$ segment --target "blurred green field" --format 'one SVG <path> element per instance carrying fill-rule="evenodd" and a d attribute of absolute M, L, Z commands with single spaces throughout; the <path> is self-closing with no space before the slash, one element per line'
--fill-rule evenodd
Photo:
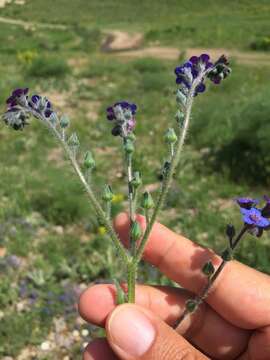
<path fill-rule="evenodd" d="M 126 207 L 126 187 L 123 180 L 122 157 L 119 139 L 110 137 L 110 125 L 106 120 L 105 108 L 115 101 L 126 99 L 136 103 L 138 107 L 136 135 L 138 139 L 135 158 L 135 168 L 143 172 L 143 183 L 153 188 L 158 186 L 160 168 L 166 156 L 166 148 L 163 144 L 163 135 L 166 129 L 174 124 L 175 105 L 174 92 L 176 88 L 173 70 L 180 61 L 161 60 L 152 58 L 128 59 L 100 52 L 103 30 L 114 29 L 145 32 L 145 44 L 155 42 L 176 46 L 181 50 L 190 47 L 225 47 L 241 50 L 248 49 L 253 39 L 269 36 L 269 1 L 192 1 L 142 1 L 140 6 L 130 1 L 119 1 L 115 12 L 115 1 L 51 1 L 29 0 L 22 6 L 11 4 L 0 10 L 0 16 L 42 23 L 66 24 L 66 30 L 45 29 L 36 25 L 24 27 L 0 23 L 0 100 L 5 111 L 5 100 L 13 88 L 28 86 L 32 92 L 46 95 L 60 112 L 69 114 L 72 121 L 72 130 L 78 131 L 83 151 L 90 149 L 94 152 L 97 164 L 93 182 L 99 194 L 102 190 L 103 183 L 109 182 L 117 195 L 113 205 L 114 215 Z M 23 132 L 15 132 L 1 124 L 0 141 L 0 358 L 7 356 L 23 360 L 22 353 L 28 351 L 28 359 L 80 359 L 83 343 L 101 331 L 79 320 L 74 304 L 80 291 L 94 281 L 110 281 L 112 273 L 123 279 L 118 260 L 96 220 L 81 186 L 73 175 L 56 143 L 37 122 L 33 121 Z M 267 82 L 270 77 L 270 65 L 244 65 L 233 60 L 231 77 L 219 86 L 209 85 L 206 93 L 197 97 L 185 153 L 174 180 L 173 187 L 160 217 L 160 221 L 203 245 L 212 247 L 219 252 L 226 246 L 224 230 L 228 221 L 240 226 L 240 215 L 232 199 L 239 195 L 261 196 L 268 192 L 270 169 L 270 88 Z M 270 253 L 269 236 L 265 235 L 258 240 L 248 235 L 237 252 L 237 259 L 270 274 Z M 167 284 L 168 280 L 145 263 L 139 276 L 139 281 Z M 42 346 L 47 341 L 53 346 L 49 351 L 43 350 Z M 62 337 L 57 333 L 62 320 Z M 87 328 L 89 335 L 82 335 Z"/>

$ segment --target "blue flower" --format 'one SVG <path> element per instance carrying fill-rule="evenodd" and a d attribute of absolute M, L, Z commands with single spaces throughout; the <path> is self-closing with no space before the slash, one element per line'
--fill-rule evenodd
<path fill-rule="evenodd" d="M 176 84 L 181 85 L 184 93 L 190 88 L 193 82 L 199 75 L 202 72 L 214 66 L 210 61 L 210 58 L 208 54 L 202 54 L 199 56 L 193 56 L 186 62 L 182 65 L 175 68 L 176 80 Z M 205 91 L 204 78 L 197 86 L 194 93 L 194 96 Z"/>
<path fill-rule="evenodd" d="M 124 137 L 134 130 L 136 122 L 135 117 L 136 112 L 137 108 L 136 104 L 127 102 L 128 101 L 120 101 L 122 102 L 118 102 L 111 106 L 107 108 L 107 119 L 110 121 L 114 121 L 114 126 L 112 130 L 112 135 L 116 136 L 120 136 Z"/>
<path fill-rule="evenodd" d="M 259 201 L 256 199 L 251 198 L 247 197 L 240 197 L 242 198 L 237 198 L 235 199 L 238 204 L 241 208 L 250 209 L 254 206 L 258 204 Z"/>
<path fill-rule="evenodd" d="M 240 210 L 243 216 L 243 220 L 245 224 L 252 227 L 256 227 L 264 229 L 266 229 L 270 228 L 270 221 L 266 218 L 263 216 L 261 210 L 253 207 L 254 208 L 249 209 L 241 208 Z"/>

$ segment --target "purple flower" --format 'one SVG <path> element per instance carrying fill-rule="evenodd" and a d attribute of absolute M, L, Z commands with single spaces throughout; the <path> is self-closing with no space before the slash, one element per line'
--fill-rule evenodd
<path fill-rule="evenodd" d="M 20 105 L 21 101 L 27 99 L 27 95 L 29 90 L 28 88 L 18 88 L 14 90 L 11 95 L 6 101 L 6 102 L 10 108 L 11 108 L 17 105 Z"/>
<path fill-rule="evenodd" d="M 241 208 L 250 209 L 255 205 L 257 205 L 259 201 L 255 199 L 247 197 L 240 197 L 242 198 L 237 198 L 236 201 Z"/>
<path fill-rule="evenodd" d="M 229 67 L 229 62 L 225 55 L 222 55 L 214 64 L 213 69 L 210 71 L 209 72 L 207 76 L 214 84 L 218 84 L 224 79 L 231 73 L 231 69 Z"/>
<path fill-rule="evenodd" d="M 137 108 L 136 104 L 125 101 L 121 101 L 114 104 L 106 109 L 107 113 L 107 119 L 114 122 L 114 126 L 112 130 L 112 135 L 125 137 L 134 130 L 136 122 L 135 120 L 135 116 Z"/>
<path fill-rule="evenodd" d="M 210 61 L 210 56 L 207 54 L 202 54 L 199 56 L 193 56 L 186 62 L 182 65 L 175 68 L 176 79 L 176 83 L 183 86 L 182 87 L 185 93 L 191 86 L 194 80 L 204 71 L 214 66 Z M 194 93 L 194 96 L 205 91 L 204 78 L 197 86 Z"/>
<path fill-rule="evenodd" d="M 256 227 L 260 229 L 264 229 L 266 230 L 270 228 L 270 221 L 262 215 L 262 213 L 260 209 L 254 208 L 249 209 L 241 208 L 240 210 L 243 216 L 243 220 L 245 224 L 251 227 Z"/>

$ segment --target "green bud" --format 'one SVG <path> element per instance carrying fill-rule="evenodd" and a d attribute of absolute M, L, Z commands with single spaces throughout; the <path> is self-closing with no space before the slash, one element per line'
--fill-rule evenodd
<path fill-rule="evenodd" d="M 132 142 L 133 141 L 127 140 L 124 145 L 124 149 L 127 154 L 132 154 L 134 151 L 134 146 Z"/>
<path fill-rule="evenodd" d="M 132 142 L 135 142 L 136 138 L 136 137 L 133 132 L 130 132 L 127 136 L 126 138 Z"/>
<path fill-rule="evenodd" d="M 196 309 L 198 305 L 196 301 L 191 299 L 189 299 L 188 301 L 187 299 L 185 306 L 186 304 L 186 308 L 189 313 L 193 313 Z"/>
<path fill-rule="evenodd" d="M 215 269 L 211 261 L 209 261 L 205 263 L 202 269 L 202 271 L 206 276 L 210 277 L 215 271 Z"/>
<path fill-rule="evenodd" d="M 228 248 L 224 251 L 223 252 L 221 256 L 224 261 L 228 261 L 232 260 L 233 256 L 231 255 L 233 255 L 231 250 L 232 249 Z"/>
<path fill-rule="evenodd" d="M 68 141 L 68 143 L 71 147 L 72 146 L 76 147 L 80 145 L 79 140 L 76 133 L 73 133 L 70 137 Z"/>
<path fill-rule="evenodd" d="M 60 127 L 63 128 L 63 129 L 68 127 L 70 123 L 69 117 L 67 115 L 63 115 L 62 117 L 61 115 L 60 122 Z"/>
<path fill-rule="evenodd" d="M 165 141 L 170 144 L 174 144 L 177 140 L 177 136 L 173 128 L 170 128 L 166 131 L 165 136 Z"/>
<path fill-rule="evenodd" d="M 154 202 L 150 193 L 149 192 L 145 192 L 143 195 L 143 197 L 141 205 L 143 209 L 147 209 L 148 210 L 154 207 Z"/>
<path fill-rule="evenodd" d="M 178 110 L 175 116 L 177 122 L 181 124 L 182 124 L 182 123 L 184 119 L 184 113 L 179 110 Z"/>
<path fill-rule="evenodd" d="M 106 202 L 111 202 L 113 198 L 113 194 L 111 186 L 106 184 L 104 188 L 103 194 L 102 195 L 102 199 Z"/>
<path fill-rule="evenodd" d="M 136 241 L 139 240 L 142 235 L 142 231 L 140 226 L 138 222 L 137 221 L 133 221 L 131 228 L 131 238 Z"/>
<path fill-rule="evenodd" d="M 94 168 L 95 166 L 95 161 L 93 157 L 91 152 L 89 151 L 88 151 L 85 153 L 84 162 L 83 164 L 86 169 L 90 169 L 90 170 Z"/>
<path fill-rule="evenodd" d="M 136 189 L 142 184 L 142 180 L 139 172 L 134 172 L 134 176 L 131 182 L 131 185 Z"/>
<path fill-rule="evenodd" d="M 186 103 L 186 99 L 187 99 L 183 92 L 182 91 L 178 89 L 176 95 L 176 99 L 177 103 L 182 104 L 180 105 L 185 105 Z"/>

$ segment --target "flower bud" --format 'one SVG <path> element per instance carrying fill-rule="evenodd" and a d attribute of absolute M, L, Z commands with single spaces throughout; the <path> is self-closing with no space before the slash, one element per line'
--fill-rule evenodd
<path fill-rule="evenodd" d="M 176 112 L 175 118 L 176 120 L 179 124 L 183 124 L 182 123 L 184 119 L 184 113 L 179 110 Z"/>
<path fill-rule="evenodd" d="M 124 145 L 124 149 L 127 154 L 132 154 L 134 151 L 134 146 L 132 142 L 133 141 L 127 140 Z"/>
<path fill-rule="evenodd" d="M 224 261 L 228 261 L 232 260 L 233 256 L 232 257 L 232 252 L 230 248 L 226 248 L 228 249 L 225 249 L 225 252 L 224 250 L 221 256 Z"/>
<path fill-rule="evenodd" d="M 215 269 L 211 261 L 209 261 L 205 263 L 202 269 L 202 271 L 206 276 L 210 277 L 215 271 Z"/>
<path fill-rule="evenodd" d="M 135 142 L 136 138 L 136 137 L 133 132 L 131 132 L 127 135 L 126 139 L 127 137 L 127 140 L 130 140 L 131 142 Z"/>
<path fill-rule="evenodd" d="M 90 169 L 90 170 L 94 168 L 95 166 L 95 161 L 93 157 L 91 152 L 89 151 L 88 151 L 85 153 L 84 162 L 83 164 L 86 169 Z"/>
<path fill-rule="evenodd" d="M 60 122 L 60 127 L 63 129 L 67 128 L 69 126 L 70 122 L 69 117 L 67 115 L 63 115 L 62 117 L 61 115 Z"/>
<path fill-rule="evenodd" d="M 229 239 L 232 239 L 235 235 L 235 229 L 233 225 L 231 224 L 227 224 L 226 229 L 226 234 Z"/>
<path fill-rule="evenodd" d="M 196 301 L 191 299 L 189 299 L 188 301 L 187 299 L 185 306 L 186 304 L 186 308 L 189 313 L 193 313 L 196 309 L 198 305 Z"/>
<path fill-rule="evenodd" d="M 76 133 L 73 133 L 70 137 L 68 141 L 68 143 L 71 147 L 72 146 L 76 147 L 80 145 L 78 137 Z"/>
<path fill-rule="evenodd" d="M 165 136 L 165 141 L 170 144 L 174 144 L 177 140 L 177 136 L 173 128 L 170 128 L 166 131 Z"/>
<path fill-rule="evenodd" d="M 150 193 L 149 192 L 145 192 L 143 195 L 143 197 L 142 201 L 141 206 L 143 209 L 147 209 L 148 210 L 154 207 L 154 202 Z"/>
<path fill-rule="evenodd" d="M 176 99 L 177 103 L 182 104 L 180 105 L 185 105 L 186 103 L 186 99 L 187 99 L 184 93 L 179 89 L 178 88 L 176 95 Z"/>
<path fill-rule="evenodd" d="M 142 184 L 142 180 L 139 172 L 134 172 L 134 176 L 131 182 L 131 185 L 136 189 Z"/>
<path fill-rule="evenodd" d="M 111 186 L 106 184 L 104 188 L 103 194 L 102 195 L 102 199 L 106 202 L 111 202 L 113 198 L 113 194 Z"/>
<path fill-rule="evenodd" d="M 142 231 L 140 226 L 138 222 L 137 221 L 133 221 L 131 228 L 131 238 L 135 241 L 139 240 L 142 235 Z"/>

